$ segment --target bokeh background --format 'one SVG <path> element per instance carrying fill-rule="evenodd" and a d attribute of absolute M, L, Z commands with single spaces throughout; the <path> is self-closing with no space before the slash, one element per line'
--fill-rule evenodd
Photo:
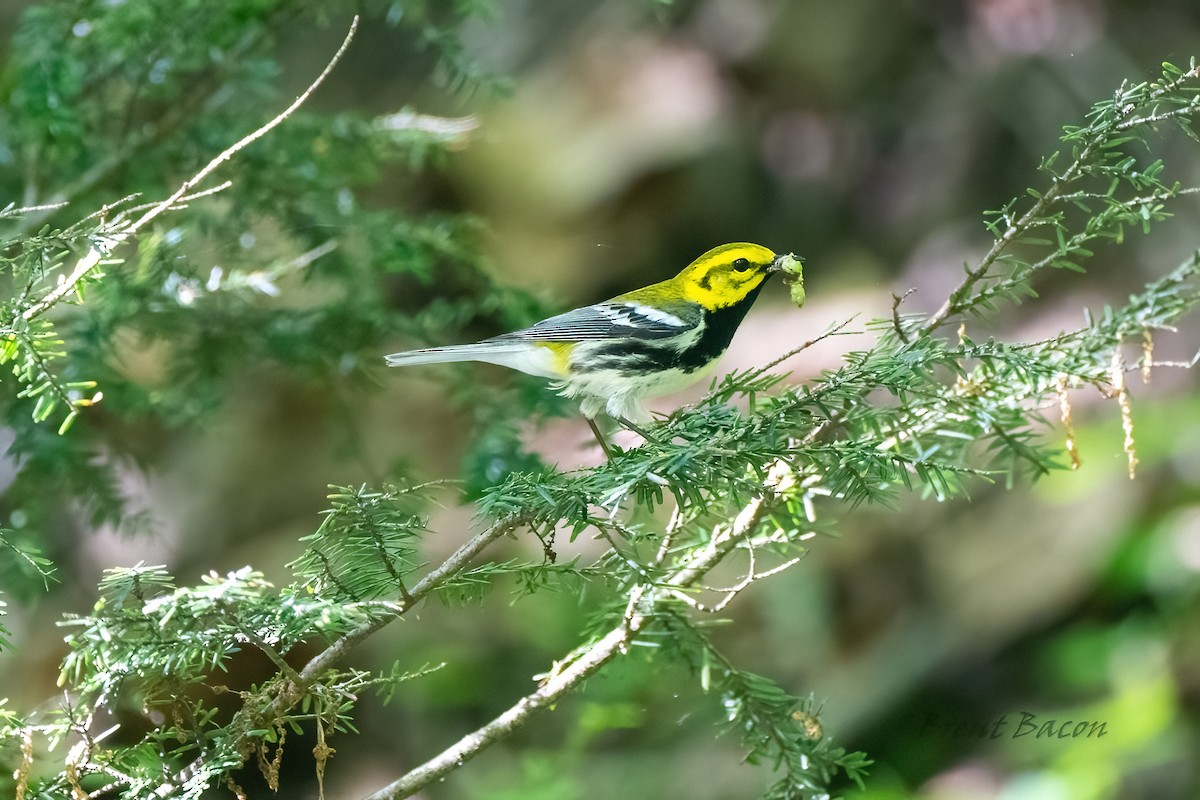
<path fill-rule="evenodd" d="M 915 287 L 904 308 L 930 311 L 989 242 L 981 216 L 1041 181 L 1036 165 L 1058 147 L 1058 134 L 1124 81 L 1153 78 L 1162 60 L 1183 63 L 1200 51 L 1200 9 L 1192 2 L 1112 0 L 700 0 L 674 3 L 503 0 L 463 31 L 467 54 L 508 81 L 508 91 L 456 92 L 440 86 L 400 33 L 369 16 L 349 56 L 313 101 L 318 109 L 386 114 L 404 108 L 457 121 L 467 132 L 439 171 L 384 175 L 367 197 L 373 207 L 473 212 L 480 220 L 497 279 L 529 289 L 552 310 L 591 302 L 670 275 L 711 245 L 751 240 L 805 257 L 810 303 L 798 313 L 779 286 L 765 292 L 722 365 L 727 370 L 760 364 L 855 313 L 860 322 L 889 313 L 893 295 Z M 1193 373 L 1163 368 L 1133 390 L 1139 472 L 1129 480 L 1116 404 L 1083 389 L 1072 396 L 1083 466 L 1021 487 L 971 484 L 971 502 L 907 499 L 895 508 L 861 508 L 840 522 L 841 538 L 818 541 L 802 565 L 737 600 L 721 643 L 739 664 L 822 701 L 825 731 L 876 760 L 866 789 L 845 788 L 855 800 L 1200 798 L 1200 407 Z M 71 524 L 52 535 L 62 583 L 22 599 L 8 623 L 20 648 L 0 654 L 0 688 L 27 708 L 54 694 L 63 613 L 89 609 L 102 568 L 141 561 L 166 564 L 184 581 L 250 564 L 281 582 L 324 503 L 325 485 L 369 481 L 398 463 L 425 480 L 458 476 L 481 427 L 427 372 L 380 374 L 378 386 L 335 388 L 265 367 L 229 380 L 221 412 L 199 428 L 162 431 L 121 488 L 147 521 L 140 534 Z M 664 675 L 634 661 L 618 665 L 532 726 L 427 793 L 428 798 L 752 798 L 769 783 L 769 771 L 743 766 L 735 742 L 715 736 L 719 710 L 686 673 Z M 551 594 L 513 604 L 500 592 L 465 610 L 430 607 L 364 646 L 355 662 L 381 666 L 401 652 L 447 668 L 404 686 L 387 707 L 365 701 L 360 736 L 340 738 L 327 778 L 330 796 L 353 798 L 379 786 L 505 708 L 576 641 L 588 599 Z M 1200 207 L 1181 202 L 1173 220 L 1097 254 L 1087 273 L 1040 277 L 1038 299 L 970 327 L 971 335 L 1043 336 L 1072 326 L 1184 260 L 1200 242 Z M 339 42 L 347 17 L 296 25 L 281 36 L 280 97 L 300 91 Z M 571 467 L 599 459 L 583 424 L 567 416 L 525 427 L 526 441 L 547 460 Z M 785 365 L 800 382 L 870 341 L 866 335 L 834 339 Z M 451 492 L 433 518 L 430 558 L 448 551 L 472 518 Z M 1154 146 L 1176 179 L 1200 184 L 1200 144 L 1168 136 Z M 1106 736 L 1013 737 L 1024 713 L 1041 723 L 1104 723 Z M 1156 341 L 1157 357 L 1188 359 L 1200 346 L 1195 324 Z M 308 763 L 284 760 L 293 797 L 316 796 Z M 27 3 L 0 4 L 0 54 Z M 482 383 L 507 388 L 513 377 L 480 367 Z M 418 343 L 379 341 L 379 355 Z M 270 668 L 244 662 L 246 681 Z M 661 400 L 666 411 L 696 393 Z"/>

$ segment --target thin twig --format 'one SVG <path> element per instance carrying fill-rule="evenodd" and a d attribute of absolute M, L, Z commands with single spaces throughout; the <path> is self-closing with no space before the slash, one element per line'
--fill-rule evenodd
<path fill-rule="evenodd" d="M 95 188 L 107 178 L 125 166 L 130 159 L 143 148 L 165 140 L 191 118 L 203 119 L 213 114 L 233 95 L 220 91 L 223 85 L 223 68 L 206 70 L 198 81 L 188 88 L 188 95 L 192 102 L 179 104 L 166 115 L 127 136 L 110 155 L 95 163 L 78 176 L 72 184 L 58 191 L 43 204 L 33 207 L 34 213 L 21 217 L 17 233 L 26 234 L 40 227 L 56 210 L 67 205 L 76 197 Z M 238 64 L 242 57 L 261 42 L 270 25 L 264 25 L 250 32 L 224 54 L 222 65 Z M 90 75 L 84 86 L 85 92 L 89 85 L 101 85 L 112 76 L 113 69 Z M 27 178 L 27 189 L 35 197 L 37 192 L 31 178 Z"/>
<path fill-rule="evenodd" d="M 446 580 L 466 568 L 485 548 L 522 525 L 526 520 L 520 517 L 510 517 L 498 521 L 466 542 L 440 565 L 428 573 L 409 591 L 407 601 L 395 604 L 393 615 L 370 621 L 343 635 L 309 662 L 299 673 L 299 681 L 278 697 L 267 710 L 268 714 L 281 714 L 297 700 L 304 691 L 358 643 L 410 609 L 441 586 Z"/>
<path fill-rule="evenodd" d="M 676 505 L 666 526 L 657 552 L 651 565 L 656 568 L 661 566 L 670 552 L 675 535 L 681 530 L 686 520 L 686 515 L 683 511 L 683 507 L 677 501 Z"/>
<path fill-rule="evenodd" d="M 15 203 L 11 203 L 0 211 L 0 219 L 25 216 L 34 212 L 45 212 L 57 210 L 64 207 L 68 204 L 65 202 L 48 203 L 28 206 L 17 207 Z"/>
<path fill-rule="evenodd" d="M 527 518 L 516 516 L 498 520 L 486 529 L 472 537 L 437 567 L 426 574 L 408 593 L 407 600 L 386 605 L 388 613 L 374 618 L 343 634 L 306 664 L 295 676 L 284 682 L 271 702 L 260 708 L 240 710 L 230 727 L 239 731 L 235 745 L 247 758 L 254 750 L 254 743 L 258 740 L 249 732 L 269 727 L 303 699 L 306 692 L 330 669 L 347 655 L 354 647 L 398 618 L 440 587 L 451 577 L 464 569 L 488 546 L 527 522 Z M 170 797 L 190 769 L 199 764 L 197 760 L 156 789 L 151 796 L 161 798 Z"/>
<path fill-rule="evenodd" d="M 573 658 L 558 663 L 537 690 L 525 696 L 490 722 L 460 739 L 453 745 L 392 783 L 369 795 L 365 800 L 398 800 L 410 797 L 529 722 L 537 712 L 550 706 L 627 649 L 635 636 L 650 619 L 661 602 L 679 588 L 693 585 L 718 564 L 753 531 L 761 521 L 774 494 L 770 479 L 762 496 L 753 500 L 743 508 L 727 531 L 714 537 L 707 546 L 693 554 L 689 562 L 665 578 L 663 588 L 640 584 L 630 592 L 638 594 L 638 599 L 627 618 L 591 645 L 578 651 Z"/>
<path fill-rule="evenodd" d="M 969 269 L 959 286 L 952 291 L 939 309 L 933 313 L 920 330 L 920 335 L 928 335 L 946 322 L 948 318 L 962 310 L 961 301 L 979 281 L 986 277 L 1007 247 L 1031 227 L 1051 204 L 1063 200 L 1063 188 L 1077 178 L 1097 147 L 1101 147 L 1111 132 L 1100 131 L 1082 145 L 1074 162 L 1060 175 L 1055 177 L 1048 188 L 1024 214 L 1010 223 L 1005 232 L 995 239 L 991 247 L 975 268 Z M 1174 80 L 1149 93 L 1141 107 L 1145 107 L 1186 81 L 1200 76 L 1200 67 L 1194 67 Z M 1113 124 L 1111 131 L 1120 132 L 1137 126 L 1177 115 L 1174 110 L 1144 117 L 1129 117 Z M 1130 116 L 1137 108 L 1131 104 L 1120 112 Z M 1194 112 L 1196 104 L 1190 103 L 1186 108 Z"/>
<path fill-rule="evenodd" d="M 233 183 L 230 179 L 219 185 L 177 198 L 174 202 L 170 210 L 177 210 L 186 208 L 188 203 L 194 200 L 213 195 L 232 187 Z M 152 209 L 159 205 L 159 201 L 152 203 L 146 203 L 121 210 L 113 219 L 112 224 L 118 225 L 134 213 L 148 209 Z M 106 210 L 110 210 L 120 204 L 105 206 Z M 130 199 L 139 195 L 131 195 L 124 200 Z"/>
<path fill-rule="evenodd" d="M 43 313 L 68 295 L 87 274 L 111 254 L 114 248 L 127 241 L 157 217 L 169 210 L 192 192 L 194 188 L 225 162 L 284 122 L 303 104 L 324 81 L 344 55 L 357 30 L 359 18 L 356 14 L 340 47 L 315 80 L 283 111 L 265 124 L 227 148 L 186 181 L 169 197 L 153 205 L 138 219 L 97 238 L 91 249 L 76 265 L 72 272 L 53 289 L 23 312 L 22 317 L 27 321 Z"/>
<path fill-rule="evenodd" d="M 293 668 L 276 649 L 252 631 L 241 628 L 238 633 L 268 657 L 281 673 L 288 679 L 294 682 L 299 680 L 299 676 Z"/>
<path fill-rule="evenodd" d="M 969 270 L 961 282 L 948 296 L 946 300 L 920 329 L 920 335 L 927 335 L 942 325 L 961 308 L 957 299 L 966 296 L 974 286 L 988 274 L 1006 248 L 1036 220 L 1061 192 L 1061 185 L 1073 180 L 1084 160 L 1089 157 L 1095 144 L 1091 142 L 1082 150 L 1078 159 L 1061 178 L 1056 178 L 1051 185 L 1019 219 L 1011 223 L 1001 236 L 995 239 L 991 247 L 975 268 Z"/>
<path fill-rule="evenodd" d="M 747 549 L 750 563 L 746 575 L 731 587 L 714 587 L 704 586 L 704 590 L 723 595 L 719 602 L 711 606 L 689 597 L 682 592 L 676 591 L 674 595 L 696 610 L 705 613 L 716 614 L 721 612 L 739 595 L 755 583 L 791 568 L 803 559 L 803 555 L 793 557 L 774 567 L 762 571 L 758 571 L 756 551 L 765 543 L 761 540 L 755 540 L 748 543 Z"/>
<path fill-rule="evenodd" d="M 899 339 L 906 344 L 910 341 L 908 335 L 904 330 L 899 312 L 899 308 L 902 303 L 907 297 L 916 292 L 916 287 L 911 287 L 902 294 L 897 294 L 893 293 L 892 318 L 893 327 Z"/>
<path fill-rule="evenodd" d="M 330 239 L 323 244 L 309 250 L 296 257 L 282 267 L 278 272 L 283 272 L 300 270 L 308 266 L 320 258 L 336 250 L 338 246 L 338 242 L 334 239 Z"/>
<path fill-rule="evenodd" d="M 744 380 L 751 381 L 765 374 L 783 362 L 824 340 L 836 335 L 842 335 L 845 328 L 858 318 L 859 314 L 855 314 L 840 322 L 827 327 L 824 331 L 812 339 L 806 341 L 794 348 L 783 353 L 762 366 L 747 373 Z"/>

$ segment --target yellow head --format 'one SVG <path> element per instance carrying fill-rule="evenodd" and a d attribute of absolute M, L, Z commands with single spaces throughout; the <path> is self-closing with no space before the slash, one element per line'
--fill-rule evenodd
<path fill-rule="evenodd" d="M 674 280 L 681 283 L 684 296 L 691 301 L 713 310 L 738 304 L 760 285 L 778 267 L 776 254 L 767 248 L 756 244 L 741 242 L 719 246 L 704 253 L 683 270 Z"/>

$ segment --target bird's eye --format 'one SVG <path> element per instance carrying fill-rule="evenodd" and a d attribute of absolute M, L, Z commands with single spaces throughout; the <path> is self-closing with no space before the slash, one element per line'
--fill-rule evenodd
<path fill-rule="evenodd" d="M 742 272 L 749 270 L 753 266 L 749 260 L 745 258 L 739 258 L 734 261 L 732 265 L 735 271 Z"/>

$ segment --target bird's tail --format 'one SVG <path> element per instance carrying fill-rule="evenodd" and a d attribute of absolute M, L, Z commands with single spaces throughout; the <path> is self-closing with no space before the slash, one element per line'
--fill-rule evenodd
<path fill-rule="evenodd" d="M 447 346 L 414 350 L 385 355 L 388 366 L 402 366 L 469 361 L 489 361 L 498 356 L 516 349 L 489 343 L 479 343 Z"/>
<path fill-rule="evenodd" d="M 404 366 L 452 362 L 477 361 L 500 365 L 531 374 L 547 377 L 562 377 L 554 370 L 550 352 L 526 342 L 507 342 L 483 341 L 477 343 L 420 349 L 387 355 L 385 359 L 388 366 Z"/>

